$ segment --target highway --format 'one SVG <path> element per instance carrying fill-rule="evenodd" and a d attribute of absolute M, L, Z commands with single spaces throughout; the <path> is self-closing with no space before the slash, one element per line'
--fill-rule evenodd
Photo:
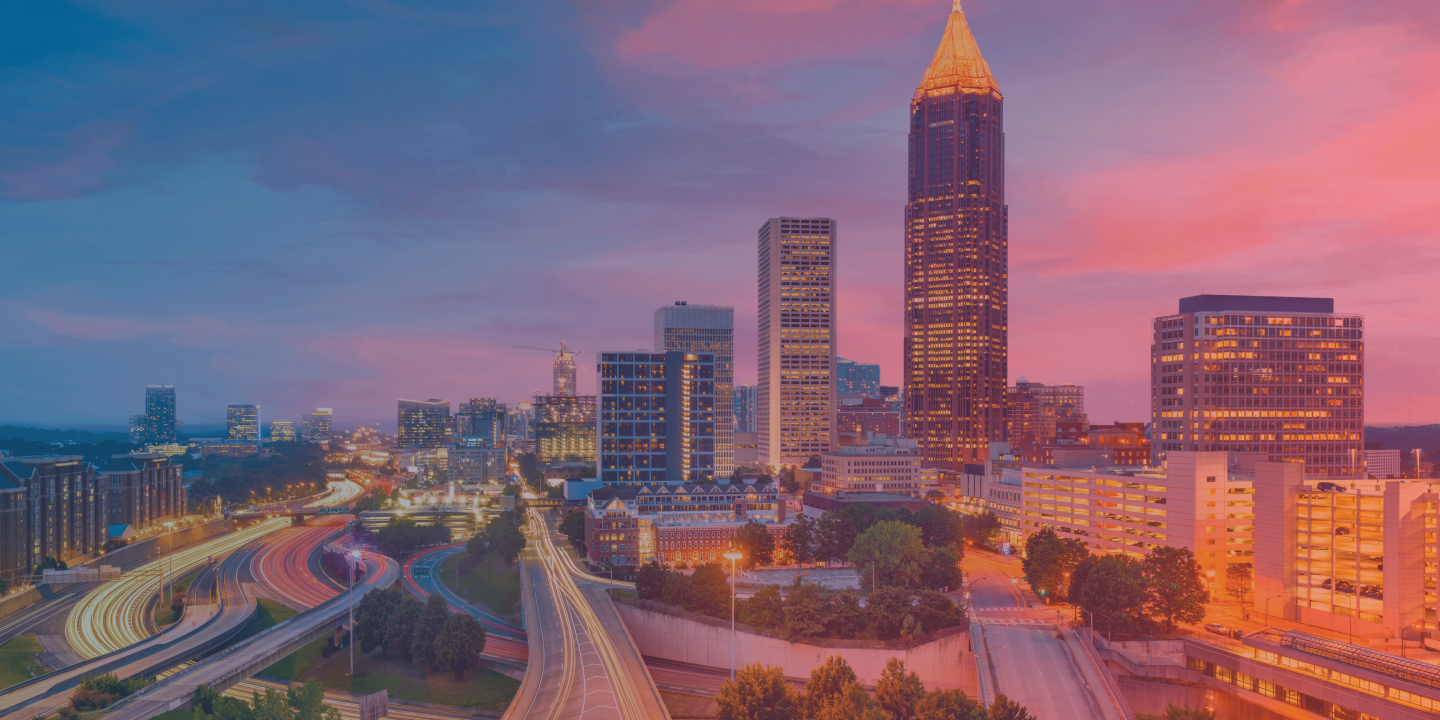
<path fill-rule="evenodd" d="M 447 600 L 452 610 L 472 615 L 486 627 L 487 634 L 505 637 L 523 642 L 526 638 L 523 629 L 485 609 L 474 606 L 441 581 L 439 567 L 445 560 L 466 550 L 463 542 L 434 548 L 417 554 L 404 563 L 405 579 L 411 591 L 423 598 L 438 592 Z M 416 577 L 414 573 L 415 568 L 426 571 Z"/>
<path fill-rule="evenodd" d="M 612 584 L 583 573 L 555 543 L 556 537 L 538 513 L 532 511 L 529 518 L 530 542 L 525 550 L 526 626 L 530 641 L 530 663 L 518 694 L 505 714 L 506 719 L 553 720 L 560 718 L 669 718 L 655 685 L 603 587 Z"/>

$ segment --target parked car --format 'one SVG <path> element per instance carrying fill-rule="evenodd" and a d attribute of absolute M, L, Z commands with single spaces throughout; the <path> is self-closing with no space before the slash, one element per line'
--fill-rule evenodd
<path fill-rule="evenodd" d="M 1219 635 L 1224 635 L 1228 636 L 1230 634 L 1230 630 L 1226 625 L 1218 623 L 1209 623 L 1204 626 L 1204 629 L 1209 632 Z"/>

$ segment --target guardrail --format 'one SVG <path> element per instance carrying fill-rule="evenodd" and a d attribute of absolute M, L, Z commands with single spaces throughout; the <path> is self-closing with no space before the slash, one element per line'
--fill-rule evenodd
<path fill-rule="evenodd" d="M 1135 719 L 1135 713 L 1131 710 L 1120 689 L 1117 681 L 1100 656 L 1094 644 L 1093 632 L 1088 627 L 1081 627 L 1074 630 L 1077 638 L 1084 650 L 1086 656 L 1101 676 L 1107 694 L 1117 709 L 1126 720 L 1131 720 Z"/>

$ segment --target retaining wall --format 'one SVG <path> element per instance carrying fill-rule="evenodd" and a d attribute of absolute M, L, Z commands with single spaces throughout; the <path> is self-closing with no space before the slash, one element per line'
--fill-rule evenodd
<path fill-rule="evenodd" d="M 104 564 L 122 567 L 153 558 L 161 553 L 186 546 L 235 529 L 235 521 L 228 519 L 218 519 L 207 523 L 177 530 L 170 534 L 169 539 L 164 532 L 140 542 L 133 543 L 86 561 L 85 565 L 95 565 Z"/>
<path fill-rule="evenodd" d="M 850 641 L 821 644 L 799 643 L 748 631 L 741 625 L 735 636 L 735 665 L 741 667 L 752 662 L 781 667 L 787 677 L 805 679 L 832 655 L 841 655 L 853 669 L 862 685 L 873 686 L 892 656 L 904 661 L 907 669 L 917 674 L 928 689 L 958 689 L 978 698 L 978 680 L 967 629 L 952 628 L 935 634 L 929 641 L 907 647 L 902 643 Z M 731 632 L 729 623 L 709 618 L 658 612 L 622 602 L 616 602 L 615 607 L 642 655 L 671 661 L 715 668 L 729 668 L 731 660 Z"/>
<path fill-rule="evenodd" d="M 13 615 L 20 612 L 61 593 L 73 584 L 41 584 L 6 597 L 0 601 L 0 619 Z"/>

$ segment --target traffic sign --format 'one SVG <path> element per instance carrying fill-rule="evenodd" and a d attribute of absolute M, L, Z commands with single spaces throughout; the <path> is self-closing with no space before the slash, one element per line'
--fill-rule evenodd
<path fill-rule="evenodd" d="M 343 506 L 341 507 L 324 507 L 318 508 L 317 513 L 319 515 L 348 515 L 352 514 L 352 508 L 347 506 Z"/>
<path fill-rule="evenodd" d="M 416 567 L 412 569 L 412 576 L 417 577 L 422 577 L 430 575 L 430 567 Z"/>

